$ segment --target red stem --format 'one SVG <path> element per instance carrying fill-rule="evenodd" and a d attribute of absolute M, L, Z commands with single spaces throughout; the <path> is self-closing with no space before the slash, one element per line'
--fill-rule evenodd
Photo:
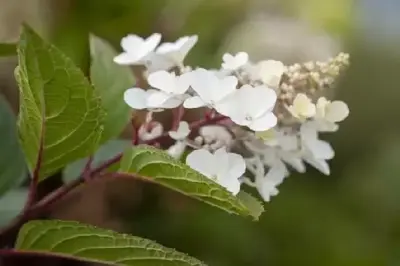
<path fill-rule="evenodd" d="M 42 134 L 40 139 L 38 155 L 34 171 L 31 179 L 30 184 L 27 201 L 26 202 L 24 207 L 24 211 L 28 210 L 34 203 L 36 201 L 37 189 L 40 177 L 40 170 L 42 162 L 43 150 L 43 145 L 44 147 L 43 140 L 43 134 Z"/>
<path fill-rule="evenodd" d="M 172 131 L 176 131 L 179 127 L 179 124 L 184 114 L 184 109 L 183 105 L 182 105 L 174 109 L 173 110 L 173 118 L 171 128 Z"/>
<path fill-rule="evenodd" d="M 7 239 L 3 236 L 7 236 L 11 233 L 17 231 L 20 226 L 27 221 L 36 217 L 38 217 L 45 211 L 55 202 L 60 199 L 83 182 L 84 176 L 81 177 L 67 184 L 66 184 L 47 195 L 41 200 L 34 204 L 34 201 L 36 192 L 37 182 L 39 178 L 39 170 L 35 170 L 34 177 L 35 183 L 32 180 L 31 187 L 36 189 L 30 193 L 33 200 L 28 202 L 30 205 L 10 224 L 7 227 L 0 231 L 0 240 Z M 88 172 L 88 177 L 93 177 L 98 175 L 113 164 L 121 160 L 123 154 L 121 153 Z M 190 123 L 191 130 L 195 130 L 205 125 L 220 122 L 229 118 L 219 115 L 217 115 L 210 119 L 204 119 Z M 157 143 L 158 143 L 169 136 L 167 132 L 156 138 L 143 142 L 143 144 L 151 145 Z M 41 152 L 39 152 L 38 165 L 41 163 Z"/>
<path fill-rule="evenodd" d="M 90 156 L 88 160 L 85 165 L 84 169 L 81 175 L 85 181 L 89 181 L 91 176 L 91 166 L 93 162 L 93 156 Z"/>

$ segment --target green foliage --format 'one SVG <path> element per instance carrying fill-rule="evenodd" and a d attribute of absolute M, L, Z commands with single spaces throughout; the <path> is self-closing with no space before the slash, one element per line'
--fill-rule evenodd
<path fill-rule="evenodd" d="M 19 185 L 27 176 L 27 171 L 24 156 L 20 148 L 16 132 L 15 117 L 8 104 L 3 97 L 0 97 L 0 145 L 1 149 L 0 158 L 0 197 L 8 190 Z"/>
<path fill-rule="evenodd" d="M 130 146 L 130 141 L 126 140 L 119 140 L 118 139 L 109 141 L 100 147 L 93 156 L 93 160 L 91 164 L 92 168 L 97 167 L 101 164 L 111 159 L 118 154 L 124 151 L 126 147 Z M 68 183 L 68 182 L 76 179 L 83 171 L 88 160 L 88 158 L 84 158 L 86 159 L 81 159 L 70 164 L 64 169 L 63 174 L 63 178 L 64 182 Z M 120 164 L 116 163 L 116 164 L 112 166 L 109 170 L 118 170 Z"/>
<path fill-rule="evenodd" d="M 102 104 L 107 113 L 105 118 L 103 136 L 102 134 L 101 143 L 103 143 L 112 138 L 119 136 L 130 120 L 131 116 L 131 108 L 122 102 L 125 90 L 133 86 L 135 82 L 134 76 L 132 70 L 126 66 L 121 66 L 113 62 L 113 58 L 117 55 L 116 51 L 107 43 L 103 40 L 95 36 L 91 36 L 90 40 L 90 44 L 92 59 L 91 69 L 90 73 L 92 82 L 97 90 L 100 94 L 102 99 Z"/>
<path fill-rule="evenodd" d="M 18 189 L 10 190 L 6 193 L 0 197 L 0 226 L 7 226 L 11 220 L 15 218 L 23 209 L 27 198 L 28 196 L 28 190 L 26 189 L 20 188 L 22 189 Z"/>
<path fill-rule="evenodd" d="M 34 169 L 38 159 L 39 151 L 43 149 L 40 173 L 41 181 L 67 164 L 81 158 L 89 155 L 95 151 L 102 133 L 102 126 L 104 115 L 100 99 L 93 88 L 85 78 L 82 72 L 60 51 L 52 45 L 47 43 L 31 29 L 24 25 L 18 46 L 19 67 L 15 70 L 20 89 L 20 111 L 18 124 L 21 143 L 30 169 Z"/>
<path fill-rule="evenodd" d="M 250 216 L 257 220 L 263 209 L 262 205 L 255 199 L 243 192 L 240 197 L 235 197 L 223 187 L 203 175 L 192 169 L 185 164 L 171 157 L 161 150 L 148 146 L 141 145 L 126 150 L 122 158 L 120 171 L 127 173 L 137 174 L 146 179 L 158 183 L 183 194 L 189 196 L 226 211 L 237 215 Z"/>
<path fill-rule="evenodd" d="M 198 260 L 169 248 L 164 247 L 154 242 L 141 238 L 123 234 L 119 234 L 112 231 L 102 229 L 91 226 L 68 221 L 51 221 L 33 221 L 28 223 L 23 226 L 19 233 L 16 244 L 16 249 L 23 251 L 41 252 L 50 253 L 56 256 L 66 257 L 91 262 L 95 262 L 121 266 L 125 265 L 144 266 L 150 265 L 155 266 L 185 266 L 206 265 Z"/>

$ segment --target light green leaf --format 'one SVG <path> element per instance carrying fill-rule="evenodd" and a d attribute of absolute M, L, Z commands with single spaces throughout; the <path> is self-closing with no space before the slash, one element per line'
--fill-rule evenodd
<path fill-rule="evenodd" d="M 92 168 L 97 167 L 104 162 L 109 160 L 118 154 L 122 152 L 131 145 L 131 141 L 117 139 L 109 141 L 103 145 L 98 149 L 94 155 L 92 163 Z M 88 160 L 88 157 L 74 162 L 70 164 L 64 169 L 63 174 L 63 180 L 67 183 L 76 179 L 83 171 Z M 113 169 L 118 170 L 118 163 L 116 168 L 113 167 Z"/>
<path fill-rule="evenodd" d="M 101 96 L 103 106 L 106 110 L 107 114 L 105 119 L 104 130 L 101 140 L 101 144 L 112 138 L 118 137 L 129 122 L 132 114 L 132 110 L 123 100 L 123 95 L 126 90 L 134 85 L 135 81 L 133 73 L 129 67 L 116 64 L 113 60 L 117 53 L 107 42 L 97 37 L 92 35 L 90 39 L 90 43 L 92 59 L 91 70 L 91 80 L 94 85 Z"/>
<path fill-rule="evenodd" d="M 0 167 L 0 196 L 4 194 L 8 190 L 21 184 L 21 183 L 28 175 L 24 157 L 19 144 L 16 128 L 16 118 L 10 107 L 4 98 L 0 96 Z"/>
<path fill-rule="evenodd" d="M 23 209 L 28 196 L 28 189 L 26 189 L 20 188 L 22 189 L 9 190 L 7 193 L 0 197 L 0 227 L 2 227 L 8 225 L 10 221 L 17 217 L 16 216 L 20 214 Z"/>
<path fill-rule="evenodd" d="M 235 197 L 224 188 L 210 179 L 194 170 L 185 164 L 173 158 L 161 150 L 148 146 L 140 145 L 125 151 L 121 163 L 120 172 L 138 174 L 142 177 L 151 181 L 158 183 L 183 194 L 189 196 L 226 211 L 237 215 L 250 216 L 257 220 L 263 210 L 263 207 L 260 202 L 244 192 L 242 192 L 240 197 Z"/>
<path fill-rule="evenodd" d="M 137 237 L 123 234 L 119 234 L 115 232 L 69 221 L 33 221 L 28 223 L 23 226 L 19 233 L 16 244 L 16 249 L 21 251 L 40 252 L 57 256 L 66 257 L 89 262 L 96 262 L 119 266 L 194 266 L 200 266 L 205 264 L 187 255 L 162 246 L 152 241 Z"/>
<path fill-rule="evenodd" d="M 17 53 L 16 44 L 14 43 L 0 43 L 0 57 L 13 56 L 15 56 Z"/>
<path fill-rule="evenodd" d="M 37 161 L 41 145 L 43 145 L 43 153 L 40 174 L 41 181 L 69 163 L 89 155 L 97 148 L 102 131 L 102 126 L 104 115 L 100 99 L 81 71 L 59 50 L 52 45 L 47 43 L 28 26 L 24 26 L 18 46 L 19 66 L 16 70 L 16 77 L 19 83 L 20 91 L 20 108 L 18 124 L 21 144 L 29 167 L 32 171 Z"/>

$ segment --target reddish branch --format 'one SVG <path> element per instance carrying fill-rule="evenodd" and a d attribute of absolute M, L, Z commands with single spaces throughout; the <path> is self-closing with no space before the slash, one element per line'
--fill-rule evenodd
<path fill-rule="evenodd" d="M 16 234 L 19 229 L 26 221 L 39 218 L 42 215 L 57 201 L 63 197 L 75 188 L 83 183 L 85 179 L 92 178 L 100 175 L 101 173 L 112 165 L 120 161 L 122 157 L 122 153 L 118 154 L 111 159 L 107 161 L 95 168 L 91 169 L 88 167 L 79 178 L 69 183 L 64 185 L 47 195 L 42 199 L 35 203 L 36 191 L 39 178 L 39 171 L 41 162 L 42 152 L 39 152 L 37 167 L 35 169 L 31 184 L 31 189 L 26 207 L 22 213 L 8 226 L 0 230 L 0 247 L 6 245 L 10 236 Z M 229 118 L 217 114 L 216 116 L 196 121 L 190 124 L 190 130 L 196 130 L 203 126 L 210 124 L 214 124 L 222 122 Z M 166 132 L 158 137 L 139 143 L 142 144 L 153 145 L 153 144 L 162 142 L 164 140 L 169 138 L 168 132 Z"/>

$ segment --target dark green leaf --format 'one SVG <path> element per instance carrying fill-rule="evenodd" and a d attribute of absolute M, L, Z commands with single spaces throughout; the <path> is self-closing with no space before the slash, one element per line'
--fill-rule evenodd
<path fill-rule="evenodd" d="M 119 234 L 111 231 L 73 222 L 61 221 L 48 221 L 33 221 L 28 223 L 23 226 L 19 233 L 16 244 L 16 249 L 21 251 L 40 252 L 57 256 L 72 258 L 85 261 L 103 263 L 112 265 L 123 266 L 200 266 L 205 264 L 187 255 L 162 246 L 152 241 L 141 238 L 123 234 Z"/>
<path fill-rule="evenodd" d="M 152 147 L 143 145 L 131 148 L 124 153 L 121 163 L 120 172 L 138 174 L 144 178 L 160 184 L 184 194 L 231 213 L 246 216 L 250 216 L 257 220 L 264 208 L 259 201 L 242 191 L 240 197 L 235 197 L 224 188 L 210 179 L 194 170 L 185 164 L 171 157 L 163 151 Z"/>
<path fill-rule="evenodd" d="M 16 70 L 16 75 L 20 88 L 20 108 L 18 125 L 21 143 L 28 165 L 31 170 L 35 168 L 41 144 L 43 142 L 43 152 L 40 176 L 42 180 L 69 163 L 89 155 L 95 151 L 102 133 L 102 127 L 104 115 L 100 99 L 79 68 L 59 50 L 52 45 L 47 43 L 28 26 L 24 26 L 18 46 L 19 66 Z"/>
<path fill-rule="evenodd" d="M 28 189 L 24 189 L 20 188 L 22 189 L 17 189 L 8 191 L 7 193 L 0 197 L 0 226 L 2 227 L 8 225 L 16 216 L 20 214 L 23 209 L 28 196 Z"/>
<path fill-rule="evenodd" d="M 90 43 L 92 57 L 91 72 L 91 80 L 94 85 L 101 96 L 103 106 L 106 110 L 107 114 L 105 119 L 104 130 L 101 141 L 103 143 L 113 138 L 118 137 L 129 122 L 131 117 L 132 110 L 123 100 L 123 95 L 126 90 L 134 85 L 135 81 L 133 73 L 129 67 L 116 64 L 113 59 L 117 54 L 115 50 L 107 43 L 103 40 L 95 36 L 91 36 Z"/>
<path fill-rule="evenodd" d="M 16 128 L 16 117 L 3 97 L 0 97 L 0 168 L 0 197 L 8 190 L 19 185 L 27 176 L 27 170 L 24 157 L 19 144 Z"/>

